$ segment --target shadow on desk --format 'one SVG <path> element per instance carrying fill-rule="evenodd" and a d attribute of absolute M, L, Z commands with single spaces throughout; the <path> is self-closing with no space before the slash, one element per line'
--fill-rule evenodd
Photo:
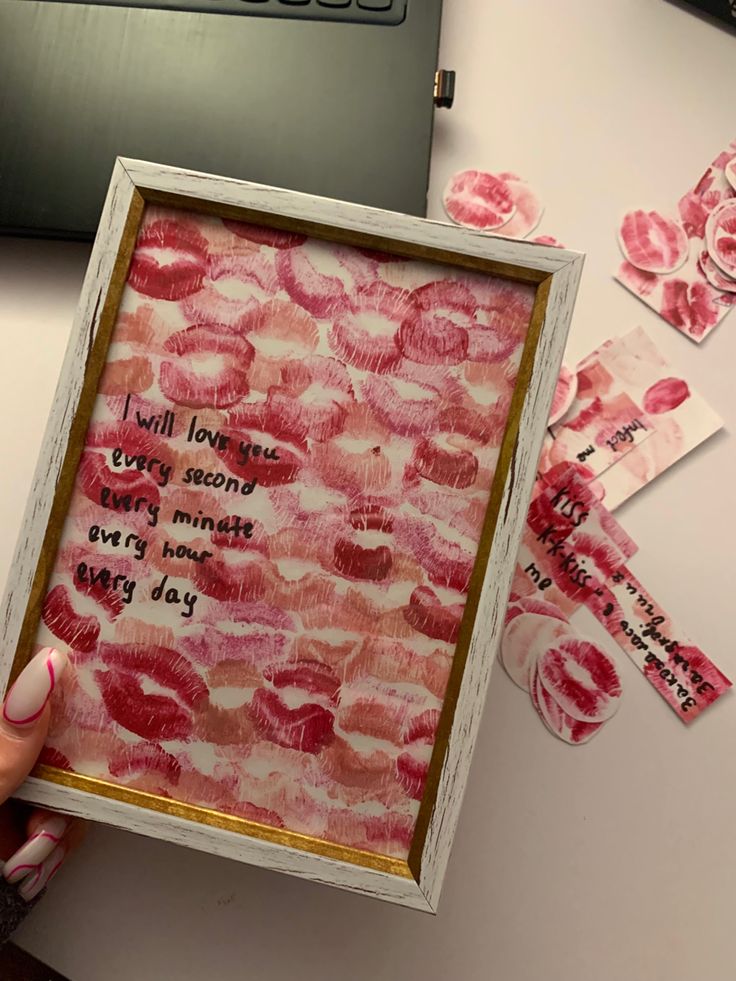
<path fill-rule="evenodd" d="M 9 943 L 0 948 L 0 977 L 5 981 L 70 981 L 12 943 Z"/>

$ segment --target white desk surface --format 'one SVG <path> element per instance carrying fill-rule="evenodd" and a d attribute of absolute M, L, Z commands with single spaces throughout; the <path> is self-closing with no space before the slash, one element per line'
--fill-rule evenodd
<path fill-rule="evenodd" d="M 198 981 L 203 978 L 266 981 L 437 981 L 450 977 L 470 981 L 733 981 L 734 971 L 736 792 L 733 751 L 736 740 L 736 701 L 728 695 L 688 731 L 591 619 L 591 634 L 602 637 L 620 664 L 626 692 L 618 717 L 588 747 L 567 747 L 546 733 L 525 696 L 496 668 L 438 918 L 431 917 L 130 835 L 96 828 L 17 937 L 21 944 L 76 981 Z M 430 215 L 441 218 L 440 193 L 449 174 L 466 167 L 516 171 L 538 187 L 548 208 L 539 230 L 589 254 L 569 346 L 571 363 L 610 336 L 640 324 L 732 427 L 736 416 L 736 311 L 697 348 L 610 279 L 619 259 L 615 236 L 618 217 L 631 206 L 670 208 L 736 133 L 736 36 L 663 0 L 493 0 L 447 0 L 441 64 L 458 71 L 456 107 L 437 114 Z M 621 508 L 617 515 L 642 548 L 630 565 L 689 634 L 732 678 L 736 678 L 733 637 L 731 484 L 736 480 L 736 442 L 723 432 Z M 3 240 L 0 244 L 0 330 L 6 353 L 0 368 L 0 430 L 3 461 L 0 586 L 4 580 L 88 253 L 86 245 Z"/>

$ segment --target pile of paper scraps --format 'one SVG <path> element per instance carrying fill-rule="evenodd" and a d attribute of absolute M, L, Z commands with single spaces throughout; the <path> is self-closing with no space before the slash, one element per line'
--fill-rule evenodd
<path fill-rule="evenodd" d="M 614 714 L 622 693 L 616 664 L 600 646 L 585 637 L 568 621 L 582 606 L 588 608 L 685 724 L 691 722 L 732 684 L 686 636 L 626 566 L 638 548 L 614 517 L 611 511 L 722 427 L 722 421 L 684 379 L 675 374 L 642 329 L 638 328 L 623 336 L 606 342 L 579 363 L 574 373 L 563 369 L 554 402 L 552 420 L 540 459 L 539 472 L 518 557 L 499 659 L 514 682 L 528 692 L 544 724 L 554 735 L 571 744 L 587 743 Z"/>
<path fill-rule="evenodd" d="M 619 230 L 619 243 L 625 258 L 616 276 L 617 280 L 634 293 L 669 323 L 696 342 L 701 342 L 736 304 L 736 139 L 715 158 L 697 183 L 677 203 L 677 217 L 669 217 L 654 211 L 634 210 L 625 215 Z"/>

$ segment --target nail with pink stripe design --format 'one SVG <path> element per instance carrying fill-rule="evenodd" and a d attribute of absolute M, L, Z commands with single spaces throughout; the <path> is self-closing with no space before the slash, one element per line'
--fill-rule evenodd
<path fill-rule="evenodd" d="M 11 884 L 17 883 L 38 870 L 41 863 L 45 861 L 59 843 L 69 827 L 69 819 L 62 816 L 53 816 L 40 823 L 35 831 L 20 849 L 15 852 L 6 862 L 3 869 L 3 876 Z"/>
<path fill-rule="evenodd" d="M 3 707 L 2 716 L 5 722 L 15 726 L 28 726 L 36 722 L 40 716 L 67 664 L 66 654 L 52 648 L 43 648 L 26 666 L 9 691 Z"/>
<path fill-rule="evenodd" d="M 36 872 L 25 879 L 18 889 L 19 895 L 27 902 L 33 900 L 48 884 L 58 871 L 66 856 L 66 850 L 63 844 L 56 846 L 49 856 L 38 868 Z"/>

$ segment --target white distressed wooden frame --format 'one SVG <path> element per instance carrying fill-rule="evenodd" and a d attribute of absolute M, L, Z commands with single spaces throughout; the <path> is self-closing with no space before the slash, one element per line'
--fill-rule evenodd
<path fill-rule="evenodd" d="M 136 201 L 178 196 L 182 208 L 245 208 L 283 219 L 304 221 L 397 243 L 407 243 L 493 262 L 503 276 L 537 282 L 538 339 L 519 419 L 518 435 L 509 448 L 510 459 L 474 628 L 456 698 L 451 728 L 437 762 L 436 794 L 410 874 L 397 875 L 155 811 L 35 777 L 29 778 L 16 795 L 24 800 L 147 835 L 425 911 L 435 912 L 458 818 L 503 617 L 517 551 L 582 268 L 583 256 L 575 252 L 487 235 L 454 226 L 241 181 L 121 158 L 116 162 L 40 454 L 0 618 L 0 683 L 8 683 L 39 563 L 43 561 L 42 546 L 87 364 L 114 278 L 120 276 L 119 255 Z"/>

